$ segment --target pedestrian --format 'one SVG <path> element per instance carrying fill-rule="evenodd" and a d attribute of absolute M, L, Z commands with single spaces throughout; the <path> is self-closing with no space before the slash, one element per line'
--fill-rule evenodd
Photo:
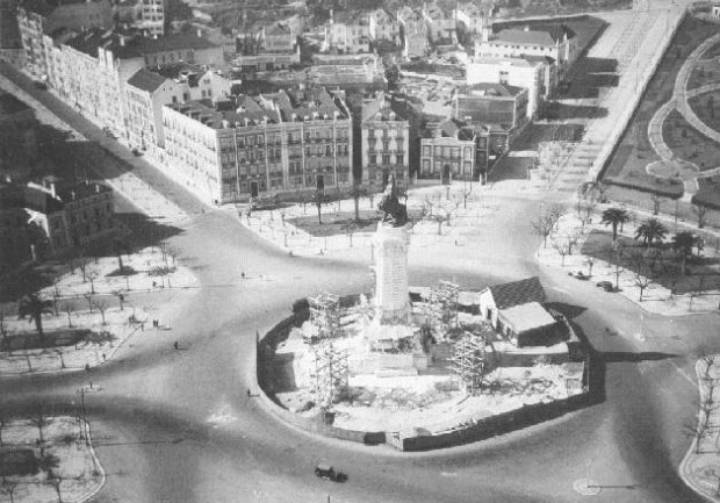
<path fill-rule="evenodd" d="M 155 288 L 156 286 L 156 281 L 152 281 L 152 287 Z"/>
<path fill-rule="evenodd" d="M 106 354 L 104 353 L 103 352 L 102 357 L 103 361 L 106 361 Z"/>
<path fill-rule="evenodd" d="M 89 371 L 90 369 L 89 363 L 86 363 L 85 368 L 86 371 Z"/>
<path fill-rule="evenodd" d="M 141 324 L 141 331 L 144 332 L 144 321 L 142 321 Z"/>
<path fill-rule="evenodd" d="M 249 388 L 247 390 L 246 389 L 247 397 L 251 397 L 251 395 L 252 397 L 251 392 Z"/>
<path fill-rule="evenodd" d="M 175 341 L 173 345 L 175 350 L 178 350 L 179 349 L 179 345 L 177 341 Z"/>
<path fill-rule="evenodd" d="M 244 279 L 245 279 L 246 275 L 245 277 L 245 273 L 243 270 L 241 273 L 241 278 Z"/>

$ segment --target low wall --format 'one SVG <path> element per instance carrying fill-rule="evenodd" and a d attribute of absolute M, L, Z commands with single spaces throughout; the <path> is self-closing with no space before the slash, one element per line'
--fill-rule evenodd
<path fill-rule="evenodd" d="M 595 368 L 593 355 L 586 356 L 583 382 L 585 391 L 580 394 L 552 402 L 529 405 L 515 410 L 478 420 L 470 426 L 442 434 L 401 438 L 397 432 L 371 432 L 342 429 L 325 423 L 324 418 L 320 415 L 306 417 L 289 411 L 272 398 L 272 392 L 267 385 L 266 366 L 262 364 L 265 358 L 272 356 L 278 344 L 287 338 L 292 327 L 299 326 L 309 317 L 306 299 L 301 299 L 294 303 L 294 313 L 277 324 L 262 337 L 257 338 L 254 376 L 260 389 L 259 398 L 271 413 L 279 419 L 308 432 L 321 434 L 330 437 L 370 445 L 385 443 L 401 451 L 419 451 L 450 447 L 478 441 L 519 429 L 551 419 L 592 404 L 602 399 L 602 390 L 592 390 L 589 384 L 595 381 L 590 378 L 591 366 Z M 343 296 L 342 303 L 349 303 L 359 295 Z"/>
<path fill-rule="evenodd" d="M 400 438 L 397 433 L 386 433 L 386 443 L 401 451 L 420 451 L 451 447 L 486 439 L 558 417 L 564 414 L 592 404 L 591 392 L 585 392 L 565 399 L 554 401 L 550 403 L 528 405 L 515 410 L 478 420 L 471 426 L 446 433 L 437 435 Z"/>

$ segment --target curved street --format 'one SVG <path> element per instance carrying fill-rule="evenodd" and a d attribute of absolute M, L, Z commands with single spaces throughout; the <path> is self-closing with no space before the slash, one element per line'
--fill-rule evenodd
<path fill-rule="evenodd" d="M 439 502 L 493 501 L 534 502 L 578 502 L 584 498 L 572 488 L 578 480 L 589 480 L 601 490 L 594 501 L 668 503 L 700 501 L 677 477 L 677 467 L 691 440 L 683 435 L 684 427 L 694 421 L 697 388 L 692 376 L 693 355 L 699 350 L 718 351 L 716 313 L 673 318 L 641 314 L 635 304 L 570 277 L 562 270 L 538 267 L 534 257 L 539 241 L 528 223 L 542 202 L 509 197 L 497 198 L 508 209 L 497 212 L 491 225 L 507 236 L 502 257 L 491 247 L 477 250 L 477 260 L 470 269 L 415 268 L 410 264 L 411 284 L 428 284 L 454 275 L 464 287 L 480 288 L 490 283 L 538 274 L 552 300 L 580 307 L 574 320 L 606 362 L 606 399 L 602 403 L 548 422 L 483 442 L 427 453 L 401 454 L 385 446 L 367 447 L 309 435 L 279 422 L 245 391 L 254 388 L 252 373 L 256 330 L 262 333 L 289 313 L 293 300 L 324 291 L 347 293 L 366 290 L 371 285 L 367 264 L 291 257 L 258 239 L 226 211 L 204 211 L 190 197 L 155 173 L 154 187 L 163 193 L 172 186 L 172 200 L 191 216 L 169 241 L 198 277 L 201 286 L 185 306 L 177 306 L 175 319 L 162 321 L 172 326 L 172 331 L 147 332 L 134 336 L 113 361 L 87 373 L 5 379 L 0 380 L 0 410 L 8 416 L 42 406 L 49 411 L 75 410 L 79 401 L 78 389 L 92 381 L 96 391 L 85 396 L 98 456 L 109 477 L 94 502 L 328 502 Z M 89 139 L 103 143 L 103 134 L 69 111 L 57 112 L 51 96 L 28 90 Z M 346 484 L 334 484 L 315 478 L 311 469 L 323 458 L 349 474 Z M 142 173 L 152 169 L 131 158 L 124 161 Z M 121 209 L 132 211 L 131 203 L 120 202 Z M 178 340 L 181 350 L 173 350 L 173 342 Z"/>

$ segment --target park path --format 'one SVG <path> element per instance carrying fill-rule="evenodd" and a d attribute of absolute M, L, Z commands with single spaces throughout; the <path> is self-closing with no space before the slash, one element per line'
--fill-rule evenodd
<path fill-rule="evenodd" d="M 705 136 L 720 143 L 720 133 L 703 122 L 697 115 L 690 105 L 689 100 L 700 95 L 715 91 L 720 90 L 720 82 L 712 83 L 690 90 L 687 87 L 694 67 L 703 60 L 703 56 L 708 49 L 720 42 L 720 34 L 716 34 L 703 42 L 691 53 L 681 67 L 676 77 L 671 99 L 660 107 L 652 117 L 648 124 L 648 138 L 653 149 L 664 163 L 681 163 L 692 172 L 693 176 L 683 176 L 686 196 L 690 196 L 698 191 L 697 179 L 701 169 L 694 163 L 683 159 L 678 159 L 665 140 L 662 133 L 663 124 L 672 111 L 677 110 L 690 125 Z M 701 177 L 708 177 L 720 172 L 720 168 L 716 168 L 703 173 Z"/>

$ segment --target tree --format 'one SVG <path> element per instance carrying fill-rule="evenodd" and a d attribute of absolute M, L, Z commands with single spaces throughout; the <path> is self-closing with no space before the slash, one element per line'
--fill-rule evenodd
<path fill-rule="evenodd" d="M 660 222 L 657 219 L 651 218 L 643 222 L 637 229 L 635 239 L 641 239 L 643 243 L 646 247 L 661 243 L 667 234 L 668 232 L 667 228 Z"/>
<path fill-rule="evenodd" d="M 77 251 L 72 263 L 75 266 L 80 269 L 84 283 L 87 282 L 86 273 L 88 264 L 91 263 L 89 259 L 84 248 L 77 249 Z"/>
<path fill-rule="evenodd" d="M 615 207 L 606 209 L 603 213 L 601 222 L 606 225 L 612 225 L 613 241 L 617 241 L 617 235 L 618 227 L 628 222 L 630 218 L 626 210 L 620 208 Z"/>
<path fill-rule="evenodd" d="M 4 494 L 8 496 L 10 503 L 14 503 L 14 493 L 17 487 L 18 483 L 13 481 L 7 480 L 4 476 L 0 484 L 0 494 Z"/>
<path fill-rule="evenodd" d="M 564 266 L 565 261 L 565 257 L 570 254 L 571 249 L 571 245 L 567 239 L 563 240 L 558 240 L 552 239 L 552 246 L 558 253 L 561 257 L 561 266 L 565 267 Z"/>
<path fill-rule="evenodd" d="M 551 205 L 548 209 L 546 213 L 547 217 L 549 218 L 552 223 L 552 228 L 555 229 L 561 217 L 565 214 L 566 210 L 565 206 L 559 203 Z"/>
<path fill-rule="evenodd" d="M 674 235 L 672 242 L 673 249 L 681 263 L 681 273 L 683 276 L 687 274 L 686 266 L 688 257 L 692 256 L 692 251 L 698 239 L 698 237 L 687 231 L 683 231 Z"/>
<path fill-rule="evenodd" d="M 116 256 L 118 263 L 118 269 L 121 274 L 124 270 L 124 266 L 122 257 L 123 253 L 129 253 L 129 247 L 126 240 L 119 238 L 115 238 L 113 241 L 113 250 Z"/>
<path fill-rule="evenodd" d="M 354 222 L 350 222 L 343 224 L 342 228 L 345 232 L 348 237 L 349 241 L 349 245 L 352 249 L 353 245 L 353 235 L 354 233 L 357 229 L 357 224 Z"/>
<path fill-rule="evenodd" d="M 113 290 L 113 296 L 114 295 L 118 298 L 120 310 L 123 311 L 124 309 L 124 302 L 125 298 L 123 293 L 119 290 L 115 290 L 114 292 Z"/>
<path fill-rule="evenodd" d="M 91 285 L 91 289 L 90 294 L 95 294 L 96 293 L 94 289 L 94 282 L 100 275 L 99 271 L 94 268 L 88 271 L 87 270 L 86 276 L 88 280 L 89 280 Z"/>
<path fill-rule="evenodd" d="M 639 290 L 639 302 L 643 301 L 643 293 L 652 282 L 646 256 L 640 251 L 636 251 L 630 255 L 630 259 L 633 276 L 633 283 Z"/>
<path fill-rule="evenodd" d="M 43 407 L 42 406 L 35 409 L 33 415 L 29 420 L 32 425 L 38 428 L 39 441 L 40 445 L 44 443 L 44 432 L 43 428 L 48 424 L 48 420 Z"/>
<path fill-rule="evenodd" d="M 538 235 L 543 238 L 543 245 L 545 249 L 547 246 L 547 240 L 552 231 L 554 224 L 551 219 L 550 220 L 546 214 L 540 214 L 531 221 L 531 226 L 534 232 Z"/>
<path fill-rule="evenodd" d="M 99 312 L 101 316 L 103 326 L 107 324 L 106 322 L 105 313 L 108 307 L 107 302 L 103 299 L 97 297 L 91 302 L 94 306 Z"/>
<path fill-rule="evenodd" d="M 71 317 L 73 310 L 72 305 L 69 303 L 65 303 L 63 307 L 63 309 L 67 316 L 68 325 L 68 329 L 73 327 Z"/>
<path fill-rule="evenodd" d="M 662 196 L 656 193 L 652 193 L 651 198 L 651 200 L 653 204 L 653 215 L 659 215 L 662 200 Z"/>
<path fill-rule="evenodd" d="M 619 242 L 615 241 L 612 247 L 614 256 L 615 278 L 615 290 L 619 290 L 619 279 L 620 275 L 624 270 L 621 264 L 621 260 L 624 254 L 624 246 Z"/>
<path fill-rule="evenodd" d="M 700 204 L 693 203 L 692 208 L 693 213 L 697 216 L 698 228 L 704 228 L 706 221 L 706 216 L 708 209 L 706 206 L 698 205 Z"/>
<path fill-rule="evenodd" d="M 31 293 L 22 298 L 19 303 L 18 310 L 19 318 L 22 319 L 28 318 L 30 322 L 34 322 L 35 324 L 36 330 L 40 336 L 43 347 L 45 346 L 45 335 L 43 330 L 42 319 L 42 314 L 52 314 L 52 301 L 41 299 L 37 293 Z"/>
<path fill-rule="evenodd" d="M 1 348 L 5 349 L 10 347 L 9 334 L 5 317 L 5 313 L 4 308 L 0 306 L 0 336 L 2 341 Z"/>

